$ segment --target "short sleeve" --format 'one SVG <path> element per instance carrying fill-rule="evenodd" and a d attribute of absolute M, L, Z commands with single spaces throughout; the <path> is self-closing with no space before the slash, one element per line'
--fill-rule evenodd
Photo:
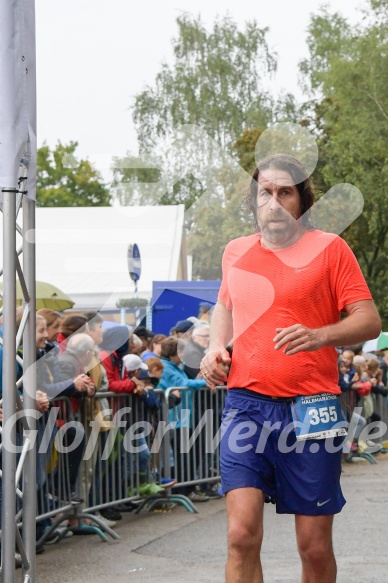
<path fill-rule="evenodd" d="M 328 246 L 330 272 L 331 280 L 331 288 L 334 292 L 338 310 L 343 311 L 345 306 L 358 301 L 367 300 L 371 300 L 372 296 L 360 267 L 356 258 L 352 251 L 344 240 L 340 237 L 336 237 L 334 241 Z"/>
<path fill-rule="evenodd" d="M 228 278 L 230 266 L 230 248 L 229 243 L 225 248 L 222 260 L 222 280 L 218 296 L 218 300 L 224 304 L 229 311 L 233 307 L 228 286 Z"/>

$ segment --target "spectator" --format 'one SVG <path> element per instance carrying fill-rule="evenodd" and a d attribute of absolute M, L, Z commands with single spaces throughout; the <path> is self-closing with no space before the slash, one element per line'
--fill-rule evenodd
<path fill-rule="evenodd" d="M 383 372 L 376 357 L 376 359 L 367 360 L 367 370 L 370 381 L 372 385 L 372 393 L 381 395 L 387 397 L 388 393 L 387 389 L 382 381 Z"/>
<path fill-rule="evenodd" d="M 388 373 L 387 375 L 388 369 L 388 350 L 385 350 L 381 358 L 380 365 L 380 367 L 382 371 L 382 381 L 385 387 L 386 385 L 387 387 L 388 377 Z"/>
<path fill-rule="evenodd" d="M 200 364 L 208 349 L 210 338 L 210 326 L 205 322 L 199 322 L 192 329 L 191 337 L 186 344 L 183 356 L 184 366 L 184 370 L 189 378 L 193 379 L 198 378 L 204 378 L 200 372 Z M 216 405 L 217 395 L 215 390 L 213 391 L 201 391 L 198 396 L 197 402 L 193 412 L 194 418 L 194 425 L 196 426 L 206 411 L 211 409 L 214 413 L 217 409 Z M 213 463 L 211 454 L 206 453 L 206 439 L 196 443 L 197 453 L 197 459 L 201 459 L 201 463 L 197 468 L 197 478 L 203 478 L 210 475 Z M 202 483 L 198 489 L 210 498 L 219 498 L 221 495 L 214 491 L 209 483 Z"/>
<path fill-rule="evenodd" d="M 110 407 L 107 399 L 95 398 L 86 403 L 86 422 L 85 427 L 87 438 L 89 438 L 91 431 L 90 421 L 97 421 L 99 431 L 98 440 L 90 458 L 82 461 L 82 478 L 83 496 L 85 500 L 89 499 L 89 504 L 93 506 L 97 504 L 101 503 L 99 488 L 102 479 L 101 468 L 101 463 L 97 463 L 104 449 L 109 431 L 112 427 L 112 422 L 110 418 L 106 419 L 103 412 Z M 84 314 L 88 323 L 88 333 L 94 343 L 93 353 L 91 361 L 89 365 L 89 375 L 94 384 L 96 392 L 107 392 L 109 387 L 106 371 L 101 362 L 99 351 L 99 346 L 103 339 L 103 332 L 102 328 L 103 318 L 96 312 L 88 312 Z M 116 524 L 116 522 L 105 517 L 99 512 L 94 513 L 104 521 L 107 526 L 113 528 Z M 92 492 L 92 483 L 94 483 L 94 487 Z"/>
<path fill-rule="evenodd" d="M 129 348 L 128 352 L 132 354 L 135 354 L 140 355 L 143 350 L 143 344 L 142 340 L 135 334 L 133 332 L 130 336 L 129 344 Z"/>
<path fill-rule="evenodd" d="M 160 358 L 156 357 L 151 357 L 146 360 L 145 363 L 147 365 L 149 373 L 149 376 L 158 380 L 158 383 L 161 378 L 162 378 L 164 366 L 162 361 Z"/>
<path fill-rule="evenodd" d="M 148 350 L 150 341 L 155 335 L 152 331 L 148 329 L 144 326 L 137 326 L 139 327 L 135 328 L 134 333 L 137 337 L 139 337 L 142 342 L 142 346 L 141 353 L 147 350 Z"/>
<path fill-rule="evenodd" d="M 164 488 L 157 485 L 151 474 L 150 467 L 151 454 L 144 436 L 139 436 L 133 440 L 132 445 L 143 449 L 137 454 L 131 454 L 126 450 L 129 470 L 138 466 L 139 468 L 139 483 L 138 492 L 143 496 L 157 495 L 164 491 Z M 128 378 L 137 378 L 141 372 L 148 372 L 148 366 L 143 362 L 139 356 L 132 354 L 128 354 L 123 357 L 123 363 L 125 372 Z M 135 394 L 145 403 L 148 394 L 145 388 L 144 381 L 142 380 L 144 388 L 140 391 L 135 389 Z M 138 421 L 142 415 L 142 411 L 140 407 L 136 407 L 136 420 Z M 134 455 L 138 455 L 138 465 L 133 459 Z M 129 496 L 135 493 L 130 489 Z M 171 487 L 176 481 L 171 480 Z"/>
<path fill-rule="evenodd" d="M 160 358 L 161 354 L 161 344 L 167 337 L 163 334 L 156 334 L 150 341 L 149 346 L 149 350 L 144 351 L 141 355 L 141 357 L 144 362 L 148 359 L 152 357 L 156 357 Z"/>
<path fill-rule="evenodd" d="M 177 338 L 181 338 L 185 340 L 189 338 L 190 336 L 190 331 L 193 327 L 193 323 L 189 320 L 181 320 L 176 323 L 176 325 L 171 329 L 170 333 L 172 337 L 173 336 Z"/>
<path fill-rule="evenodd" d="M 174 448 L 175 460 L 175 477 L 181 482 L 193 480 L 197 469 L 190 466 L 190 452 L 185 454 L 181 450 L 181 428 L 191 429 L 194 409 L 193 396 L 191 391 L 185 391 L 180 404 L 170 410 L 170 422 L 174 424 L 175 430 Z M 169 387 L 183 387 L 196 390 L 207 386 L 205 379 L 189 379 L 186 373 L 179 368 L 184 349 L 184 343 L 180 340 L 174 337 L 170 337 L 163 341 L 161 356 L 164 367 L 162 377 L 159 382 L 158 387 L 166 391 Z M 181 493 L 188 495 L 192 501 L 200 502 L 209 500 L 209 498 L 202 493 L 193 491 L 192 486 L 181 487 Z M 180 398 L 180 390 L 172 392 Z"/>
<path fill-rule="evenodd" d="M 352 420 L 355 425 L 354 435 L 348 435 L 343 447 L 343 451 L 346 462 L 353 462 L 353 452 L 358 451 L 358 439 L 360 434 L 366 423 L 366 419 L 357 413 L 353 411 L 350 420 L 347 409 L 343 407 L 343 411 L 344 417 L 348 419 L 348 421 Z M 343 394 L 352 391 L 356 391 L 362 389 L 363 384 L 359 379 L 359 375 L 352 366 L 352 362 L 351 361 L 348 369 L 345 362 L 340 358 L 338 365 L 339 373 L 339 386 Z M 348 373 L 350 366 L 354 372 Z"/>
<path fill-rule="evenodd" d="M 67 339 L 72 335 L 78 333 L 87 333 L 88 326 L 86 317 L 81 315 L 73 315 L 64 317 L 61 323 L 61 330 L 58 335 L 57 340 L 59 344 L 59 348 L 61 355 L 65 352 L 67 345 Z"/>
<path fill-rule="evenodd" d="M 200 364 L 209 346 L 210 336 L 210 326 L 206 324 L 198 324 L 193 327 L 191 337 L 186 344 L 183 355 L 184 369 L 188 377 L 191 379 L 197 378 L 200 371 Z"/>
<path fill-rule="evenodd" d="M 136 388 L 142 388 L 144 384 L 139 381 L 135 377 L 131 379 L 127 378 L 122 378 L 122 371 L 123 367 L 122 362 L 123 357 L 128 353 L 129 347 L 129 329 L 125 326 L 115 326 L 104 331 L 103 338 L 100 347 L 100 357 L 107 374 L 109 391 L 117 393 L 133 393 Z"/>
<path fill-rule="evenodd" d="M 47 352 L 57 347 L 58 347 L 58 336 L 61 327 L 62 317 L 60 313 L 56 311 L 46 308 L 44 308 L 37 311 L 37 315 L 41 316 L 45 319 L 47 326 L 47 337 L 46 341 L 45 350 Z"/>
<path fill-rule="evenodd" d="M 67 343 L 67 347 L 65 352 L 59 356 L 59 365 L 63 379 L 72 379 L 85 373 L 85 371 L 90 364 L 94 353 L 94 343 L 88 334 L 79 333 L 70 337 Z M 70 489 L 72 501 L 81 503 L 83 500 L 76 492 L 76 486 L 80 465 L 82 460 L 85 443 L 85 434 L 78 446 L 72 451 L 67 453 L 69 464 L 69 473 Z M 72 398 L 73 407 L 75 419 L 82 421 L 83 417 L 83 407 L 78 405 L 82 397 L 81 405 L 83 405 L 83 398 L 87 396 L 92 397 L 95 393 L 95 389 L 94 382 L 87 376 L 87 388 L 80 393 L 76 398 Z M 69 447 L 76 438 L 76 430 L 73 426 L 67 429 L 64 439 L 64 444 Z"/>

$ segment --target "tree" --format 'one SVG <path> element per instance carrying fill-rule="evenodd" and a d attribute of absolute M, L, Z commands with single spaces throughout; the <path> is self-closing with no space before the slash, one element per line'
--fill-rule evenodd
<path fill-rule="evenodd" d="M 136 96 L 134 106 L 134 119 L 137 129 L 140 152 L 148 152 L 176 126 L 189 123 L 199 125 L 224 148 L 230 148 L 244 128 L 259 125 L 267 121 L 271 113 L 271 100 L 261 84 L 262 77 L 275 70 L 276 63 L 268 48 L 265 37 L 268 29 L 260 29 L 255 21 L 246 23 L 245 31 L 239 31 L 237 25 L 228 17 L 216 20 L 212 30 L 208 32 L 200 19 L 184 15 L 177 19 L 178 37 L 172 41 L 175 61 L 172 67 L 164 63 L 153 87 L 147 87 Z"/>
<path fill-rule="evenodd" d="M 171 142 L 173 133 L 178 126 L 186 124 L 195 124 L 201 128 L 224 149 L 230 153 L 232 146 L 245 128 L 265 126 L 271 120 L 273 105 L 270 95 L 263 88 L 262 79 L 276 69 L 275 59 L 270 53 L 266 40 L 267 29 L 260 29 L 255 21 L 247 23 L 242 32 L 230 18 L 217 19 L 211 30 L 207 31 L 200 18 L 193 18 L 186 15 L 177 18 L 178 36 L 173 41 L 174 62 L 171 66 L 164 62 L 152 86 L 148 86 L 134 98 L 133 117 L 136 126 L 140 156 L 149 155 L 167 178 L 173 171 L 184 177 L 162 194 L 157 184 L 142 188 L 140 183 L 142 179 L 152 182 L 156 180 L 155 173 L 145 170 L 139 159 L 140 172 L 136 168 L 136 158 L 129 155 L 125 160 L 114 160 L 114 170 L 116 194 L 125 204 L 142 203 L 185 204 L 187 209 L 201 196 L 203 189 L 195 177 L 186 176 L 184 162 L 176 160 Z M 201 153 L 204 164 L 208 164 L 212 153 L 204 149 Z"/>
<path fill-rule="evenodd" d="M 236 180 L 234 174 L 225 166 L 220 172 L 219 179 L 224 194 L 223 198 L 217 197 L 212 200 L 200 200 L 194 210 L 194 217 L 188 235 L 188 249 L 193 257 L 193 277 L 201 279 L 221 279 L 221 261 L 224 248 L 229 241 L 235 238 L 254 233 L 253 221 L 250 213 L 245 206 L 244 200 L 249 186 L 249 178 L 247 177 Z M 255 164 L 254 152 L 256 143 L 265 128 L 255 128 L 250 130 L 245 130 L 232 147 L 240 165 L 247 173 L 252 174 Z"/>
<path fill-rule="evenodd" d="M 365 202 L 363 213 L 343 234 L 358 258 L 379 309 L 385 325 L 388 325 L 388 298 L 386 291 L 388 284 L 388 271 L 386 267 L 388 260 L 388 196 L 388 98 L 386 89 L 388 82 L 388 13 L 386 0 L 369 0 L 370 8 L 368 18 L 361 24 L 351 29 L 337 13 L 332 15 L 325 11 L 313 17 L 309 29 L 310 58 L 301 65 L 302 70 L 308 77 L 311 93 L 317 100 L 310 106 L 310 122 L 319 137 L 320 159 L 314 178 L 319 188 L 324 192 L 338 182 L 348 182 L 358 187 L 363 194 Z M 346 214 L 346 207 L 341 210 Z"/>
<path fill-rule="evenodd" d="M 88 160 L 77 160 L 74 153 L 79 143 L 73 142 L 63 146 L 59 141 L 53 152 L 45 143 L 37 152 L 37 201 L 39 206 L 109 206 L 111 197 L 108 188 L 102 181 L 101 177 Z"/>

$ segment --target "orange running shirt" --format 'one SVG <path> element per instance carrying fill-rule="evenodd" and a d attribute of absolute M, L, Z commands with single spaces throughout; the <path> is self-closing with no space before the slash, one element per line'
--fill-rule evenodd
<path fill-rule="evenodd" d="M 275 351 L 273 339 L 276 334 L 276 328 L 284 328 L 299 323 L 311 328 L 317 328 L 338 322 L 345 306 L 357 301 L 372 299 L 367 285 L 356 258 L 344 240 L 335 235 L 316 230 L 307 232 L 292 246 L 275 252 L 261 247 L 259 234 L 235 239 L 226 246 L 222 262 L 223 276 L 218 298 L 232 312 L 234 336 L 232 365 L 228 379 L 228 388 L 236 387 L 245 388 L 271 396 L 285 396 L 306 395 L 327 392 L 339 394 L 337 361 L 338 357 L 335 347 L 325 347 L 313 352 L 302 352 L 289 356 L 284 355 L 282 349 Z"/>

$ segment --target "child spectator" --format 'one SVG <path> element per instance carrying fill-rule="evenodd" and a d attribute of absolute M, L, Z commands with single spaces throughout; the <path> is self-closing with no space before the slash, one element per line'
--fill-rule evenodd
<path fill-rule="evenodd" d="M 160 358 L 161 354 L 161 344 L 167 337 L 163 334 L 156 334 L 149 342 L 150 345 L 149 350 L 145 350 L 141 355 L 141 357 L 144 362 L 150 358 L 155 357 Z"/>
<path fill-rule="evenodd" d="M 164 366 L 163 374 L 158 386 L 166 391 L 170 387 L 183 387 L 196 390 L 206 387 L 208 383 L 203 379 L 189 379 L 187 375 L 179 366 L 181 364 L 185 343 L 181 340 L 175 337 L 170 337 L 162 342 L 162 351 L 161 355 Z M 196 473 L 196 466 L 194 469 L 189 467 L 190 459 L 189 453 L 181 452 L 181 432 L 182 428 L 192 429 L 194 412 L 193 396 L 191 391 L 184 391 L 184 407 L 180 404 L 170 410 L 170 423 L 173 423 L 175 428 L 174 447 L 176 470 L 176 476 L 179 481 L 183 482 L 192 480 Z M 188 494 L 191 500 L 195 502 L 204 502 L 210 499 L 201 492 L 197 494 L 191 486 L 181 487 L 181 494 Z M 180 396 L 180 391 L 173 391 Z"/>
<path fill-rule="evenodd" d="M 164 366 L 162 360 L 158 357 L 151 357 L 144 360 L 144 361 L 148 368 L 150 378 L 154 378 L 159 380 L 162 378 Z"/>
<path fill-rule="evenodd" d="M 157 495 L 164 491 L 165 487 L 170 487 L 176 483 L 175 479 L 165 483 L 163 487 L 157 485 L 151 474 L 150 469 L 151 454 L 144 436 L 138 436 L 133 441 L 131 445 L 140 448 L 138 463 L 139 471 L 139 486 L 138 491 L 143 496 Z M 143 377 L 148 373 L 148 366 L 143 362 L 139 356 L 133 354 L 129 354 L 123 357 L 123 363 L 125 372 L 129 378 L 139 377 L 141 372 Z M 146 404 L 148 395 L 147 389 L 144 388 L 140 393 L 134 391 Z M 130 455 L 128 455 L 128 467 L 135 466 L 138 464 L 132 464 L 134 454 Z M 138 414 L 141 412 L 138 409 Z"/>

